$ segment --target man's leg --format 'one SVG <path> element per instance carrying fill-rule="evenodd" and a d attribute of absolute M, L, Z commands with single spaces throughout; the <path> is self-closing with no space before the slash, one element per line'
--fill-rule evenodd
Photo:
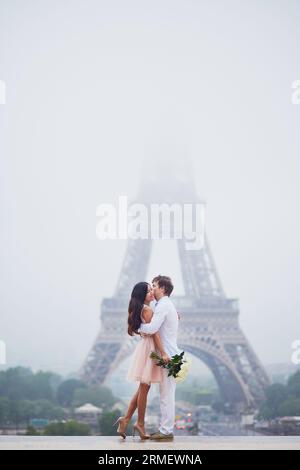
<path fill-rule="evenodd" d="M 161 420 L 159 430 L 162 434 L 168 434 L 173 433 L 174 424 L 175 418 L 175 397 L 176 383 L 174 377 L 167 377 L 168 371 L 163 368 L 163 380 L 160 384 L 160 400 Z"/>

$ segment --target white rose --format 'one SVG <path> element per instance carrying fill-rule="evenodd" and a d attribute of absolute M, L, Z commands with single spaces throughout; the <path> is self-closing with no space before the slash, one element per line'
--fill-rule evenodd
<path fill-rule="evenodd" d="M 183 370 L 181 369 L 177 375 L 175 379 L 176 382 L 180 382 L 184 380 L 185 380 L 188 371 L 187 370 Z"/>

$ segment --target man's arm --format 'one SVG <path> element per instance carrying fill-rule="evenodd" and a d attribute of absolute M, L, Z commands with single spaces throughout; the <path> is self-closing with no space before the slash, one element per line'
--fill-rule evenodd
<path fill-rule="evenodd" d="M 154 334 L 158 331 L 164 320 L 166 315 L 167 315 L 167 309 L 159 306 L 156 309 L 155 314 L 154 314 L 150 323 L 142 323 L 138 331 L 143 333 L 150 334 L 150 335 Z"/>

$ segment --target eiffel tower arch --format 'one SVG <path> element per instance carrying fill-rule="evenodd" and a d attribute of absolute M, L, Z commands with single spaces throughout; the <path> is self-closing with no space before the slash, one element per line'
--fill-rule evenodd
<path fill-rule="evenodd" d="M 269 379 L 263 367 L 239 326 L 239 311 L 238 300 L 227 298 L 222 287 L 210 249 L 206 234 L 205 243 L 201 250 L 185 250 L 185 240 L 177 240 L 178 252 L 185 292 L 185 296 L 171 297 L 180 314 L 178 343 L 180 348 L 194 355 L 206 364 L 212 372 L 217 382 L 224 401 L 234 406 L 239 405 L 256 407 L 265 395 L 265 390 L 269 383 Z M 122 267 L 114 294 L 111 298 L 104 298 L 101 305 L 101 329 L 80 371 L 81 378 L 89 384 L 103 384 L 124 359 L 130 355 L 138 339 L 127 336 L 127 309 L 131 291 L 135 283 L 146 279 L 152 246 L 152 239 L 129 239 Z M 196 194 L 195 188 L 190 178 L 176 178 L 167 173 L 167 179 L 147 180 L 142 183 L 137 201 L 146 205 L 153 203 L 193 203 L 200 202 Z"/>

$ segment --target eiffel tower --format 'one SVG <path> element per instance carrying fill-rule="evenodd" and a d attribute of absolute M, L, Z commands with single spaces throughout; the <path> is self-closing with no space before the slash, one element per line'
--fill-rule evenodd
<path fill-rule="evenodd" d="M 178 343 L 180 348 L 192 354 L 205 363 L 214 375 L 224 402 L 236 408 L 256 408 L 265 395 L 265 390 L 269 383 L 269 379 L 261 363 L 246 338 L 239 325 L 239 311 L 238 300 L 226 297 L 212 256 L 207 237 L 205 234 L 205 245 L 201 250 L 186 250 L 184 239 L 177 240 L 178 251 L 185 293 L 185 296 L 171 296 L 180 316 Z M 111 298 L 103 298 L 101 308 L 101 329 L 79 373 L 80 377 L 89 384 L 99 385 L 103 383 L 125 358 L 129 356 L 136 344 L 137 338 L 132 338 L 127 335 L 127 309 L 131 291 L 135 283 L 146 279 L 152 244 L 152 239 L 129 239 L 122 267 L 114 294 Z M 142 182 L 136 202 L 142 203 L 148 207 L 152 203 L 200 203 L 191 175 L 184 175 L 182 171 L 176 175 L 168 171 L 163 171 L 158 179 L 147 178 Z M 172 277 L 172 273 L 159 273 L 168 275 Z"/>

